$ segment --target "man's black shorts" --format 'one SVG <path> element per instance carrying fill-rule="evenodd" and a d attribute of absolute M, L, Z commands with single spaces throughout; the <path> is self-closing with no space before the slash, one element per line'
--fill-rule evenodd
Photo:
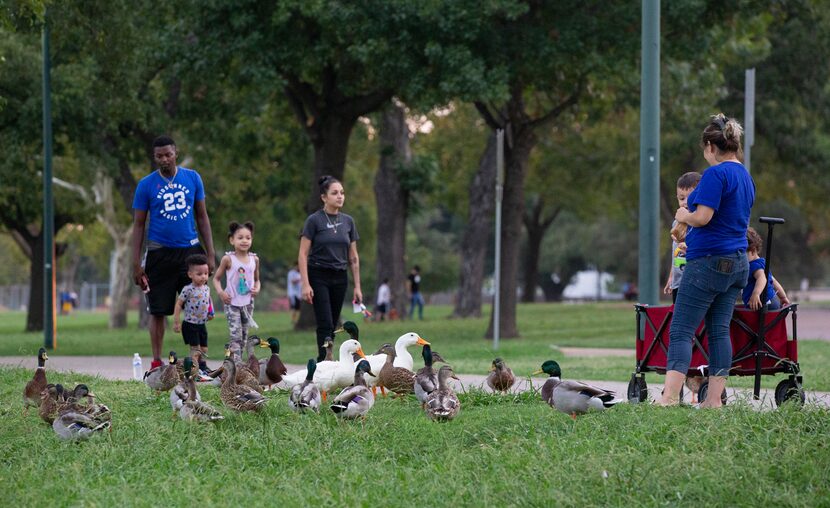
<path fill-rule="evenodd" d="M 201 254 L 205 253 L 200 245 L 184 248 L 175 248 L 163 247 L 147 251 L 144 270 L 148 278 L 150 290 L 146 295 L 148 312 L 152 315 L 173 315 L 177 293 L 186 285 L 191 282 L 187 275 L 187 266 L 185 262 L 188 256 L 195 254 Z"/>
<path fill-rule="evenodd" d="M 181 328 L 182 334 L 185 344 L 186 344 L 192 347 L 207 347 L 207 342 L 208 336 L 207 329 L 205 324 L 195 324 L 184 321 Z"/>
<path fill-rule="evenodd" d="M 293 296 L 289 299 L 290 303 L 290 307 L 292 311 L 293 310 L 299 311 L 301 307 L 301 301 L 300 297 Z"/>

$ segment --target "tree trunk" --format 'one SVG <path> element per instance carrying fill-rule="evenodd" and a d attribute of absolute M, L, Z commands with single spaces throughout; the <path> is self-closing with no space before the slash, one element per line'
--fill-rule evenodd
<path fill-rule="evenodd" d="M 351 132 L 357 119 L 332 116 L 321 120 L 321 125 L 316 129 L 317 135 L 311 136 L 314 149 L 314 172 L 311 184 L 311 190 L 306 208 L 309 214 L 323 207 L 320 197 L 318 181 L 323 175 L 330 175 L 343 182 L 345 165 L 348 149 L 348 145 Z"/>
<path fill-rule="evenodd" d="M 349 138 L 356 119 L 330 116 L 324 119 L 320 119 L 321 125 L 313 131 L 317 134 L 310 136 L 314 149 L 314 172 L 311 184 L 311 190 L 306 207 L 309 214 L 322 207 L 319 190 L 318 180 L 325 175 L 330 175 L 342 181 L 344 174 Z M 306 330 L 316 328 L 316 322 L 312 305 L 303 304 L 301 308 L 299 317 L 295 325 L 295 330 Z"/>
<path fill-rule="evenodd" d="M 537 196 L 531 212 L 523 214 L 523 221 L 527 235 L 527 249 L 523 268 L 524 274 L 524 287 L 522 295 L 522 302 L 530 303 L 535 301 L 535 295 L 539 280 L 538 268 L 540 256 L 541 244 L 548 229 L 555 219 L 561 208 L 556 209 L 549 217 L 542 217 L 542 213 L 545 203 L 541 196 Z"/>
<path fill-rule="evenodd" d="M 496 153 L 496 134 L 491 132 L 484 152 L 480 160 L 478 169 L 470 185 L 469 196 L 469 216 L 461 247 L 461 260 L 459 290 L 454 309 L 453 318 L 481 317 L 482 292 L 485 258 L 492 228 L 495 203 Z"/>
<path fill-rule="evenodd" d="M 31 253 L 30 274 L 30 284 L 29 301 L 27 313 L 27 321 L 25 330 L 28 332 L 43 331 L 44 325 L 44 242 L 42 232 L 36 236 L 33 236 L 29 244 Z M 56 265 L 57 259 L 54 259 Z"/>
<path fill-rule="evenodd" d="M 380 161 L 374 184 L 378 220 L 377 227 L 377 282 L 379 286 L 384 279 L 388 279 L 391 292 L 392 304 L 390 310 L 394 308 L 401 317 L 406 315 L 407 299 L 405 253 L 406 230 L 409 200 L 409 192 L 401 187 L 397 172 L 404 170 L 411 161 L 411 153 L 409 139 L 409 131 L 406 121 L 404 109 L 399 105 L 392 103 L 382 112 L 380 131 Z"/>
<path fill-rule="evenodd" d="M 118 237 L 114 237 L 114 247 L 110 269 L 110 279 L 109 283 L 110 291 L 109 328 L 125 328 L 127 324 L 127 312 L 131 290 L 134 286 L 131 275 L 132 260 L 131 244 L 132 226 L 127 231 Z"/>
<path fill-rule="evenodd" d="M 537 141 L 533 128 L 513 128 L 512 143 L 505 142 L 505 178 L 503 196 L 502 217 L 500 288 L 500 338 L 514 338 L 519 337 L 516 318 L 518 263 L 522 230 L 522 216 L 524 208 L 524 182 L 529 156 Z M 493 338 L 493 313 L 491 317 L 486 337 Z M 507 139 L 512 138 L 508 134 Z"/>

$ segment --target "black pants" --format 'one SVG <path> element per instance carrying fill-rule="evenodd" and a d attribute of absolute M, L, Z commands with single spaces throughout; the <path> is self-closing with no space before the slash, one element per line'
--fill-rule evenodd
<path fill-rule="evenodd" d="M 323 345 L 326 338 L 333 338 L 333 332 L 339 320 L 348 284 L 348 276 L 346 270 L 336 270 L 308 267 L 309 283 L 313 291 L 313 304 L 317 326 L 316 331 L 316 336 L 318 348 L 318 361 L 322 361 L 325 357 L 325 351 Z"/>

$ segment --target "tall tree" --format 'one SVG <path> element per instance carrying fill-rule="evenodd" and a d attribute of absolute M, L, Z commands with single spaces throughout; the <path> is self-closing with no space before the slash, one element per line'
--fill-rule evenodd
<path fill-rule="evenodd" d="M 234 61 L 244 60 L 248 72 L 271 73 L 283 91 L 314 149 L 314 159 L 306 208 L 308 213 L 320 207 L 317 182 L 322 175 L 329 174 L 343 181 L 349 137 L 359 117 L 380 109 L 395 95 L 415 104 L 442 103 L 457 95 L 472 97 L 492 97 L 494 87 L 481 58 L 471 48 L 485 36 L 486 18 L 514 7 L 514 1 L 503 0 L 482 5 L 470 0 L 445 0 L 427 3 L 398 0 L 382 0 L 363 2 L 339 2 L 292 0 L 275 3 L 247 1 L 214 0 L 199 11 L 196 32 L 207 58 L 231 67 Z M 297 326 L 306 328 L 313 323 L 307 310 L 301 317 Z M 491 68 L 491 75 L 497 75 L 500 69 Z"/>
<path fill-rule="evenodd" d="M 4 153 L 0 165 L 0 223 L 30 260 L 30 293 L 26 325 L 26 331 L 43 330 L 44 242 L 42 227 L 43 221 L 41 118 L 41 73 L 42 63 L 39 37 L 33 34 L 16 33 L 0 27 L 0 149 Z M 82 201 L 70 193 L 55 189 L 54 229 L 56 233 L 67 224 L 86 222 L 92 217 Z M 55 111 L 54 130 L 57 136 L 65 135 L 69 125 L 66 106 L 76 99 L 72 94 L 72 77 L 56 73 L 53 79 Z M 64 154 L 59 147 L 56 151 L 55 176 L 76 177 L 71 164 L 64 164 L 61 158 Z M 56 254 L 61 255 L 63 247 L 57 245 Z"/>
<path fill-rule="evenodd" d="M 412 163 L 412 156 L 409 137 L 410 133 L 406 120 L 406 113 L 403 106 L 392 102 L 381 113 L 380 133 L 380 161 L 378 171 L 375 176 L 374 188 L 377 207 L 377 285 L 388 278 L 391 292 L 392 306 L 400 316 L 404 316 L 407 302 L 405 281 L 407 273 L 405 263 L 406 227 L 409 208 L 409 190 L 402 184 L 400 175 Z"/>

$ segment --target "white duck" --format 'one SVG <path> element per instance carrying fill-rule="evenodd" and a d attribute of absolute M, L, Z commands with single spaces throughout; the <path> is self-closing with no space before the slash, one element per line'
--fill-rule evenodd
<path fill-rule="evenodd" d="M 318 361 L 313 377 L 313 381 L 322 392 L 323 400 L 327 400 L 327 392 L 336 388 L 341 388 L 351 385 L 354 377 L 355 365 L 353 354 L 357 354 L 360 358 L 366 358 L 358 340 L 351 339 L 343 342 L 339 350 L 339 361 Z M 282 377 L 282 384 L 289 389 L 305 380 L 307 375 L 307 369 L 302 369 Z"/>
<path fill-rule="evenodd" d="M 401 367 L 413 372 L 414 360 L 407 348 L 414 345 L 426 346 L 431 344 L 414 332 L 408 332 L 398 338 L 395 344 L 395 350 L 396 356 L 392 366 L 397 367 Z M 373 372 L 380 372 L 386 361 L 387 354 L 378 352 L 365 358 L 369 361 Z M 378 379 L 374 377 L 368 377 L 367 382 L 368 386 L 375 392 L 378 383 Z M 381 390 L 385 395 L 385 390 Z"/>

